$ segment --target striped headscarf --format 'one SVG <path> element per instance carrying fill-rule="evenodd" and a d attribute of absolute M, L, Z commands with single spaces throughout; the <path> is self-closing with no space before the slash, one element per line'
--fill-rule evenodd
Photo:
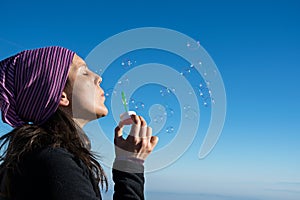
<path fill-rule="evenodd" d="M 52 47 L 48 47 L 23 51 L 0 62 L 0 105 L 2 113 L 2 121 L 14 127 L 18 127 L 23 125 L 32 123 L 38 125 L 44 123 L 58 108 L 62 93 L 66 83 L 70 66 L 75 53 L 65 48 L 54 46 Z"/>

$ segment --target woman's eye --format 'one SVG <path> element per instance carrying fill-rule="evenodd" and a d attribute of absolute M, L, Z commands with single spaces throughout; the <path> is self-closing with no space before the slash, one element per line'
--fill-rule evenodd
<path fill-rule="evenodd" d="M 86 75 L 88 75 L 88 70 L 84 69 L 79 70 L 81 71 L 81 74 Z"/>

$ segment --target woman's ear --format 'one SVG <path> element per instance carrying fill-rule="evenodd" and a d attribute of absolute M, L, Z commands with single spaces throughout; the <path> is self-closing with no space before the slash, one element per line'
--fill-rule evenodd
<path fill-rule="evenodd" d="M 61 106 L 65 106 L 66 108 L 69 104 L 69 100 L 66 92 L 63 91 L 62 94 L 59 104 Z"/>

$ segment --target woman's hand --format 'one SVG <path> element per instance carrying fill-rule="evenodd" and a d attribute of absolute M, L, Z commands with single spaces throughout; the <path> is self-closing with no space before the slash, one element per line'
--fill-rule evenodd
<path fill-rule="evenodd" d="M 119 125 L 115 129 L 115 140 L 114 138 L 115 147 L 116 159 L 126 160 L 130 160 L 139 162 L 143 162 L 151 152 L 152 152 L 158 141 L 158 136 L 152 136 L 152 131 L 151 127 L 147 127 L 147 124 L 143 117 L 135 115 L 131 115 L 131 119 L 119 122 Z M 132 124 L 131 128 L 130 133 L 126 139 L 123 138 L 123 133 L 122 133 L 124 125 L 128 125 Z"/>

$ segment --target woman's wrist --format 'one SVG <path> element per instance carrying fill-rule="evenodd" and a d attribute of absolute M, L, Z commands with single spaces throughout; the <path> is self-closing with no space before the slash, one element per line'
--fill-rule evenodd
<path fill-rule="evenodd" d="M 137 158 L 128 156 L 118 156 L 114 159 L 117 161 L 128 161 L 138 164 L 142 165 L 144 164 L 144 160 L 142 159 Z"/>
<path fill-rule="evenodd" d="M 137 158 L 137 159 L 122 157 L 116 157 L 114 162 L 113 165 L 113 169 L 120 171 L 131 173 L 144 173 L 144 165 L 142 164 L 144 161 Z"/>

